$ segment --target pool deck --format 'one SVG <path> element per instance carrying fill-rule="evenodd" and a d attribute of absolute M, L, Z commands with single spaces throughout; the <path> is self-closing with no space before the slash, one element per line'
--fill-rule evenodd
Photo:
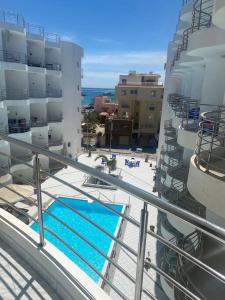
<path fill-rule="evenodd" d="M 85 178 L 85 174 L 70 167 L 57 172 L 57 177 L 71 183 L 77 187 L 82 189 L 99 198 L 104 201 L 108 201 L 116 203 L 129 204 L 130 208 L 129 215 L 139 221 L 140 219 L 140 212 L 143 206 L 141 201 L 119 189 L 115 190 L 99 189 L 91 187 L 87 187 L 81 186 Z M 123 180 L 151 193 L 154 185 L 153 177 L 154 175 L 155 160 L 151 158 L 148 163 L 144 163 L 144 158 L 139 158 L 136 155 L 136 159 L 141 161 L 139 168 L 128 168 L 124 163 L 125 159 L 130 158 L 126 155 L 117 155 L 117 168 L 121 169 L 122 180 Z M 65 186 L 63 186 L 53 179 L 48 179 L 42 186 L 44 190 L 56 195 L 73 197 L 85 199 L 86 198 L 77 192 Z M 113 283 L 120 288 L 129 299 L 133 299 L 134 295 L 134 286 L 121 272 L 116 270 L 113 279 Z M 160 294 L 160 299 L 166 299 L 163 292 L 161 290 L 155 283 L 156 279 L 156 273 L 152 270 L 145 272 L 143 286 L 155 297 L 157 289 L 157 298 Z M 134 277 L 136 276 L 136 264 L 133 256 L 123 250 L 118 251 L 118 263 Z M 123 237 L 123 241 L 128 245 L 137 251 L 138 243 L 138 230 L 134 225 L 127 223 Z M 156 241 L 153 237 L 148 237 L 147 242 L 147 252 L 149 252 L 152 262 L 156 264 Z M 82 154 L 79 158 L 79 162 L 86 164 L 90 166 L 95 166 L 101 163 L 95 161 L 97 154 L 92 153 L 92 157 L 88 157 L 87 154 Z M 157 228 L 157 218 L 158 212 L 156 208 L 148 206 L 149 216 L 148 226 L 153 225 Z M 119 297 L 111 289 L 110 294 L 114 300 Z M 150 299 L 144 293 L 142 299 Z M 149 167 L 151 161 L 153 167 Z"/>
<path fill-rule="evenodd" d="M 119 189 L 113 190 L 102 189 L 82 186 L 85 179 L 85 174 L 70 167 L 68 167 L 58 172 L 55 176 L 71 184 L 106 202 L 108 201 L 114 203 L 130 205 L 129 215 L 140 222 L 140 212 L 143 206 L 142 202 L 134 197 Z M 156 162 L 153 157 L 150 158 L 148 163 L 144 162 L 144 158 L 136 156 L 136 160 L 140 160 L 140 168 L 129 168 L 124 164 L 125 158 L 128 159 L 130 158 L 126 155 L 121 154 L 117 156 L 117 168 L 121 170 L 122 181 L 123 180 L 142 189 L 152 193 L 154 183 L 153 179 Z M 42 190 L 47 191 L 55 196 L 62 196 L 84 199 L 87 198 L 78 192 L 66 186 L 51 178 L 48 178 L 42 185 Z M 142 299 L 150 299 L 149 295 L 153 295 L 161 300 L 167 299 L 161 288 L 156 283 L 156 273 L 151 269 L 144 274 L 143 286 L 149 293 L 148 297 L 143 293 Z M 113 270 L 110 275 L 110 279 L 112 278 L 115 286 L 116 286 L 130 299 L 134 299 L 134 284 L 117 270 Z M 134 257 L 129 253 L 122 249 L 118 249 L 117 253 L 118 263 L 135 278 L 136 276 L 136 263 Z M 124 227 L 123 241 L 137 252 L 138 238 L 139 233 L 137 227 L 125 221 L 126 226 Z M 156 260 L 157 244 L 155 239 L 149 236 L 147 237 L 146 257 L 150 252 L 150 257 L 153 263 L 156 264 Z M 92 153 L 92 157 L 88 157 L 86 153 L 79 156 L 79 162 L 86 164 L 93 167 L 100 164 L 100 159 L 97 163 L 95 160 L 97 153 Z M 157 230 L 157 219 L 158 213 L 157 209 L 151 206 L 148 206 L 149 216 L 148 227 L 153 224 Z M 18 203 L 17 206 L 29 209 L 29 214 L 32 214 L 35 218 L 37 215 L 37 210 L 35 206 L 24 204 L 26 203 Z M 43 193 L 43 206 L 46 207 L 51 203 L 52 199 L 51 199 Z M 110 296 L 114 299 L 120 299 L 118 295 L 112 290 L 109 290 Z M 151 162 L 153 167 L 149 167 Z"/>

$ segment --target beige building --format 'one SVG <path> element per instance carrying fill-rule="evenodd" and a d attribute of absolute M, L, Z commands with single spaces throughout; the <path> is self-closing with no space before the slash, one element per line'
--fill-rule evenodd
<path fill-rule="evenodd" d="M 163 84 L 159 82 L 160 76 L 159 74 L 155 74 L 151 72 L 146 74 L 138 73 L 135 71 L 130 71 L 128 75 L 120 75 L 119 83 L 116 87 L 116 95 L 118 102 L 118 117 L 133 120 L 133 128 L 132 132 L 133 144 L 147 147 L 151 147 L 158 138 L 161 114 L 163 93 L 164 89 Z"/>

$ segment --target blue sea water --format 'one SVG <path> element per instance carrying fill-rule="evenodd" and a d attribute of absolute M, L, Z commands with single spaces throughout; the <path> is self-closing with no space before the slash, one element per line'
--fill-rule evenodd
<path fill-rule="evenodd" d="M 112 93 L 113 95 L 114 96 L 109 96 L 114 103 L 115 99 L 115 89 L 97 88 L 82 88 L 82 94 L 85 96 L 83 96 L 81 101 L 82 105 L 88 105 L 92 103 L 92 101 L 95 96 L 104 95 L 108 93 Z"/>
<path fill-rule="evenodd" d="M 112 239 L 103 233 L 98 229 L 78 215 L 58 202 L 56 201 L 48 207 L 47 211 L 48 211 L 56 216 L 65 223 L 71 227 L 93 244 L 105 254 L 107 255 L 109 250 Z M 58 235 L 84 258 L 101 273 L 106 259 L 90 246 L 51 216 L 44 212 L 43 217 L 44 225 Z M 61 197 L 59 199 L 63 202 L 79 212 L 94 222 L 109 233 L 114 235 L 118 222 L 119 218 L 120 217 L 98 203 L 88 203 L 88 201 Z M 46 239 L 52 243 L 93 279 L 94 281 L 99 282 L 99 276 L 77 256 L 61 242 L 49 232 L 45 230 L 44 234 Z M 122 205 L 108 204 L 117 211 L 121 212 L 123 207 Z M 33 223 L 31 227 L 38 233 L 38 227 L 37 223 Z"/>

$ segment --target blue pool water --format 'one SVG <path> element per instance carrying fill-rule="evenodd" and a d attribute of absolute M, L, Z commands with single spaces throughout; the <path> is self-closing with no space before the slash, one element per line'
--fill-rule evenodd
<path fill-rule="evenodd" d="M 55 201 L 47 210 L 59 218 L 68 225 L 75 229 L 79 233 L 92 243 L 105 254 L 108 254 L 110 246 L 112 240 L 95 227 L 73 212 L 59 203 Z M 44 225 L 50 229 L 51 229 L 80 254 L 93 266 L 101 273 L 106 259 L 88 245 L 64 226 L 52 217 L 45 213 L 43 214 Z M 88 203 L 87 201 L 61 197 L 59 199 L 68 205 L 69 205 L 96 223 L 110 233 L 114 234 L 120 217 L 98 203 Z M 91 269 L 78 257 L 69 249 L 60 242 L 60 241 L 47 231 L 45 231 L 45 238 L 59 249 L 94 280 L 98 283 L 99 276 Z M 122 211 L 123 207 L 122 205 L 109 204 L 111 207 L 120 212 Z M 35 222 L 31 227 L 38 233 L 38 226 Z"/>

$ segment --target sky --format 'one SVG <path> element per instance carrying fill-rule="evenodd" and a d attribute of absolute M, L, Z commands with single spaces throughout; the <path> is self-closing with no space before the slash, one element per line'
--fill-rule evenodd
<path fill-rule="evenodd" d="M 168 42 L 172 39 L 178 17 L 179 10 L 181 6 L 181 0 L 67 0 L 0 0 L 0 8 L 17 12 L 23 15 L 27 22 L 42 25 L 46 31 L 59 33 L 62 39 L 75 42 L 84 48 L 83 66 L 84 74 L 82 85 L 85 87 L 94 87 L 113 88 L 118 81 L 120 74 L 125 74 L 130 70 L 135 70 L 139 72 L 146 72 L 153 71 L 162 74 L 162 80 L 164 75 L 164 64 L 166 61 L 166 55 Z"/>

